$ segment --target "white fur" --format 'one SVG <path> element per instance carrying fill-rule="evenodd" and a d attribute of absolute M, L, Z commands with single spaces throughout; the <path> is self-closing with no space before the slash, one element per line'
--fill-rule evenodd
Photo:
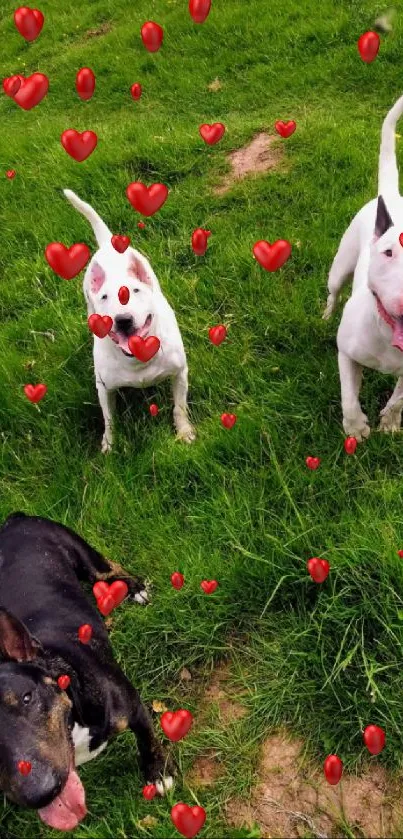
<path fill-rule="evenodd" d="M 65 196 L 90 222 L 99 246 L 86 269 L 83 286 L 84 293 L 87 303 L 88 314 L 110 315 L 114 322 L 112 332 L 117 343 L 109 335 L 101 339 L 95 336 L 93 353 L 96 383 L 100 405 L 104 415 L 105 431 L 102 442 L 102 449 L 105 453 L 111 449 L 113 432 L 112 427 L 115 390 L 126 387 L 144 388 L 169 377 L 173 380 L 174 420 L 178 438 L 190 443 L 195 439 L 195 432 L 189 421 L 187 404 L 188 374 L 185 351 L 174 312 L 162 292 L 158 280 L 146 258 L 131 246 L 122 254 L 118 253 L 111 244 L 112 233 L 91 206 L 82 201 L 70 190 L 64 190 Z M 118 333 L 115 318 L 124 315 L 129 315 L 133 317 L 137 333 L 143 336 L 153 335 L 160 339 L 160 349 L 150 361 L 145 363 L 123 353 L 129 351 L 127 338 Z M 123 306 L 119 301 L 117 292 L 122 285 L 128 287 L 130 292 L 129 304 Z M 150 314 L 152 318 L 149 327 L 147 319 Z"/>
<path fill-rule="evenodd" d="M 97 757 L 107 746 L 107 742 L 102 743 L 98 748 L 92 751 L 89 750 L 90 739 L 89 732 L 89 728 L 80 726 L 78 723 L 75 723 L 73 728 L 72 735 L 75 751 L 75 766 L 77 767 Z"/>
<path fill-rule="evenodd" d="M 359 396 L 363 368 L 367 367 L 399 376 L 394 393 L 381 414 L 381 430 L 394 431 L 400 427 L 403 398 L 403 351 L 391 345 L 395 332 L 379 314 L 375 293 L 396 327 L 403 324 L 403 248 L 398 239 L 403 230 L 403 200 L 399 195 L 398 176 L 395 152 L 395 132 L 396 122 L 403 112 L 403 95 L 389 112 L 383 123 L 379 163 L 379 183 L 378 195 L 382 196 L 393 225 L 383 233 L 375 233 L 378 199 L 372 200 L 359 211 L 344 234 L 329 274 L 328 285 L 329 296 L 323 318 L 328 319 L 334 309 L 339 291 L 350 274 L 354 273 L 352 293 L 344 308 L 337 337 L 344 431 L 360 441 L 371 433 L 367 418 L 360 407 Z"/>

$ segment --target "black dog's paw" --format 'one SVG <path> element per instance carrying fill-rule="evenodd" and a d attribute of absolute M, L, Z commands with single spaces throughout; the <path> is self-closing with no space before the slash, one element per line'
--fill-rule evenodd
<path fill-rule="evenodd" d="M 174 777 L 176 774 L 176 768 L 171 758 L 164 755 L 161 755 L 152 760 L 144 770 L 144 776 L 146 779 L 147 784 L 153 784 L 156 786 L 158 794 L 163 795 L 168 792 L 173 788 L 175 782 Z"/>
<path fill-rule="evenodd" d="M 108 583 L 110 584 L 115 581 L 119 580 L 125 582 L 128 587 L 128 592 L 127 599 L 134 600 L 141 605 L 147 605 L 150 601 L 150 595 L 148 589 L 147 582 L 138 577 L 126 576 L 117 576 L 115 577 L 108 578 Z"/>

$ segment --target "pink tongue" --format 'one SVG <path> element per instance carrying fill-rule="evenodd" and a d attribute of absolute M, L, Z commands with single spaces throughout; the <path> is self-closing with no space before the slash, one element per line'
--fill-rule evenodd
<path fill-rule="evenodd" d="M 402 351 L 403 351 L 403 319 L 399 318 L 400 319 L 396 320 L 393 326 L 393 336 L 392 345 Z"/>
<path fill-rule="evenodd" d="M 85 791 L 78 775 L 74 770 L 70 770 L 66 783 L 61 794 L 48 806 L 38 811 L 41 820 L 48 826 L 58 830 L 65 831 L 73 830 L 86 815 L 87 811 L 85 801 Z"/>

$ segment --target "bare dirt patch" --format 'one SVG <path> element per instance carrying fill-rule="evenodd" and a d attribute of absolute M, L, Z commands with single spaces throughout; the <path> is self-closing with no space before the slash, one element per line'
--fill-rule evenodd
<path fill-rule="evenodd" d="M 230 677 L 230 671 L 228 665 L 222 665 L 216 669 L 204 695 L 203 705 L 207 706 L 216 705 L 221 720 L 225 723 L 242 718 L 247 713 L 246 708 L 237 701 L 238 694 L 227 684 Z"/>
<path fill-rule="evenodd" d="M 208 787 L 214 785 L 218 778 L 224 774 L 224 768 L 218 758 L 217 754 L 213 751 L 209 751 L 206 755 L 200 756 L 194 763 L 187 777 L 187 781 L 191 786 L 200 787 Z"/>
<path fill-rule="evenodd" d="M 222 84 L 218 78 L 217 78 L 211 82 L 208 86 L 208 90 L 212 92 L 217 92 L 222 89 Z"/>
<path fill-rule="evenodd" d="M 108 33 L 112 30 L 112 26 L 111 22 L 105 22 L 96 28 L 94 28 L 89 30 L 83 35 L 83 39 L 86 40 L 104 35 Z"/>
<path fill-rule="evenodd" d="M 265 132 L 261 132 L 255 136 L 249 144 L 240 149 L 233 152 L 229 155 L 229 160 L 232 170 L 224 179 L 221 184 L 214 189 L 214 193 L 218 195 L 222 195 L 229 191 L 231 187 L 235 182 L 243 179 L 248 176 L 261 174 L 271 169 L 277 168 L 283 157 L 283 149 L 276 137 L 270 135 Z"/>
<path fill-rule="evenodd" d="M 341 783 L 335 787 L 327 784 L 322 769 L 308 764 L 304 757 L 302 741 L 290 738 L 285 731 L 270 736 L 263 745 L 259 770 L 259 781 L 249 801 L 233 799 L 227 804 L 227 820 L 233 827 L 250 826 L 255 822 L 260 826 L 262 839 L 293 839 L 307 835 L 318 837 L 344 837 L 351 834 L 368 839 L 377 839 L 381 837 L 399 837 L 403 814 L 403 793 L 397 779 L 391 779 L 383 768 L 375 764 L 360 776 L 344 775 Z M 350 834 L 342 829 L 348 823 Z"/>

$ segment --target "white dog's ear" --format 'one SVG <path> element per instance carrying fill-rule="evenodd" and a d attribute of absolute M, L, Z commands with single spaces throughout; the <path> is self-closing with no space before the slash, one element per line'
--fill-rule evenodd
<path fill-rule="evenodd" d="M 389 228 L 393 226 L 393 222 L 390 216 L 383 198 L 381 195 L 378 198 L 377 208 L 377 212 L 375 226 L 375 238 L 378 239 L 382 237 L 386 232 Z"/>
<path fill-rule="evenodd" d="M 147 285 L 152 289 L 159 288 L 159 284 L 157 279 L 146 258 L 133 251 L 130 254 L 128 269 L 129 275 Z"/>
<path fill-rule="evenodd" d="M 89 273 L 88 286 L 91 293 L 95 294 L 99 292 L 105 280 L 106 276 L 105 272 L 98 262 L 93 261 L 89 268 Z"/>

